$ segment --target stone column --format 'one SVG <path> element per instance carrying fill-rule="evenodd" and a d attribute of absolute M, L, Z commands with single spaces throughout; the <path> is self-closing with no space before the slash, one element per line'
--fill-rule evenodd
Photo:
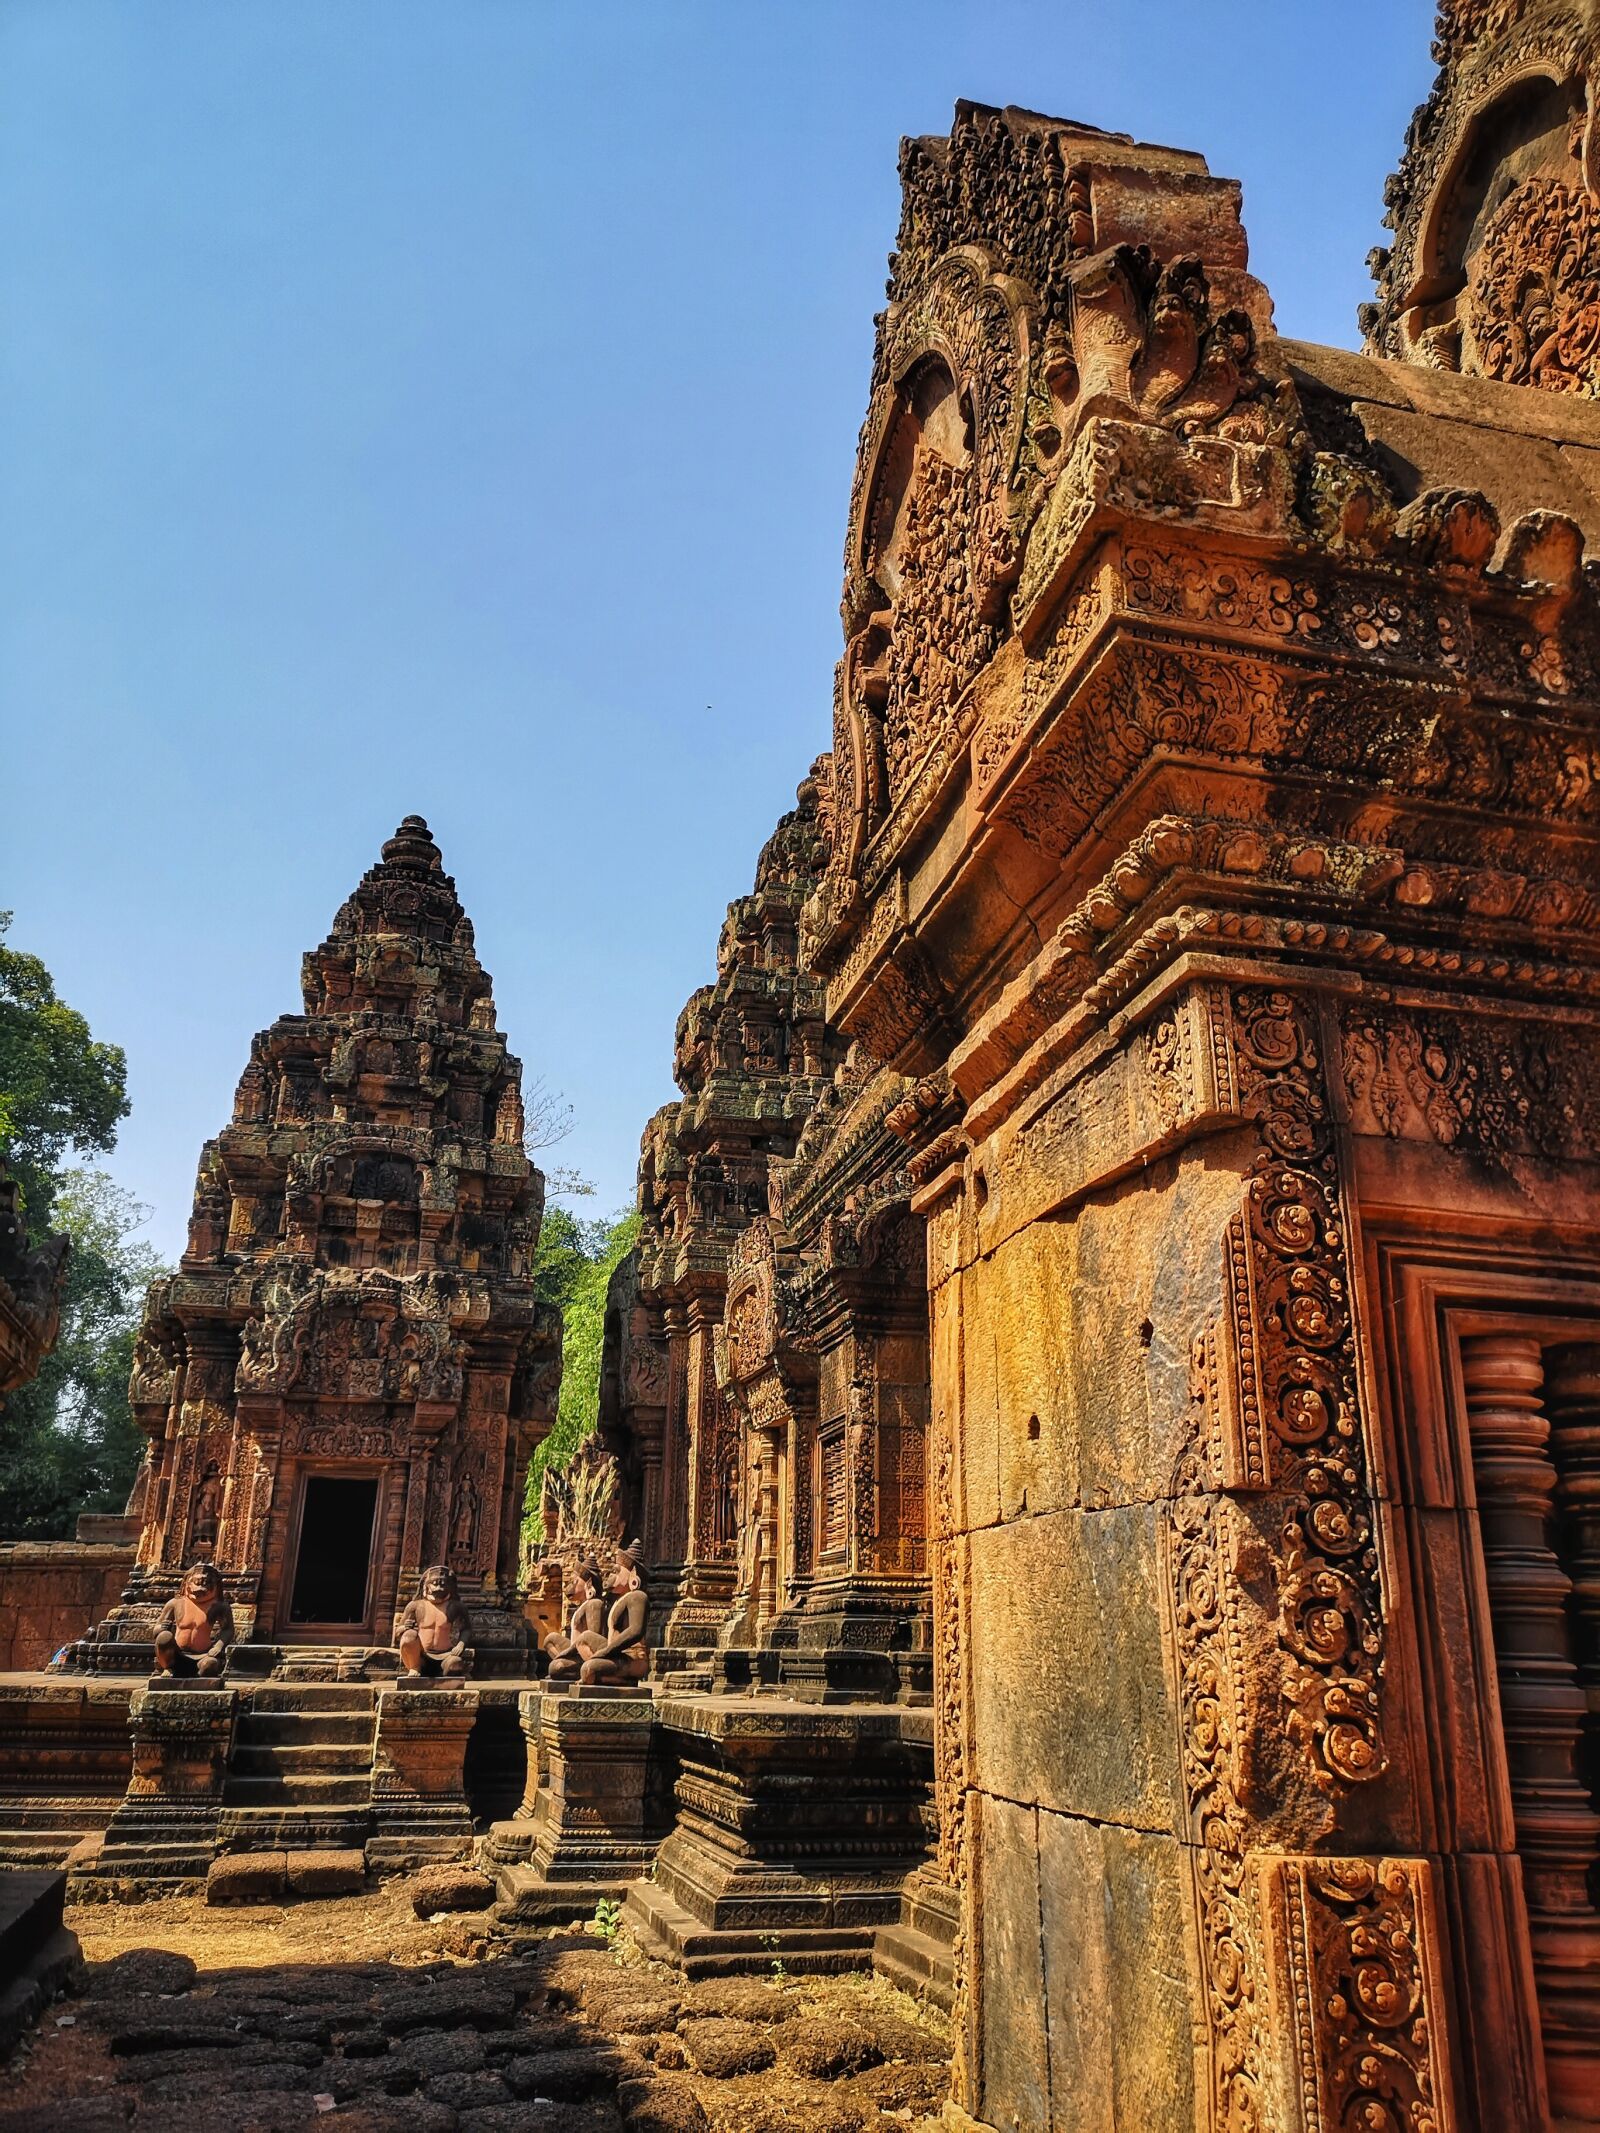
<path fill-rule="evenodd" d="M 1545 1366 L 1538 1338 L 1508 1331 L 1465 1339 L 1461 1351 L 1517 1847 L 1521 1860 L 1552 2111 L 1558 2116 L 1600 2118 L 1600 1924 L 1587 1885 L 1600 1848 L 1600 1822 L 1578 1768 L 1587 1704 L 1570 1643 L 1567 1610 L 1574 1588 L 1549 1543 L 1557 1476 L 1551 1456 L 1551 1427 L 1541 1402 Z M 1582 1425 L 1562 1422 L 1575 1438 Z"/>
<path fill-rule="evenodd" d="M 473 1688 L 384 1689 L 378 1696 L 372 1786 L 373 1836 L 367 1847 L 369 1865 L 389 1872 L 432 1861 L 462 1858 L 471 1844 L 472 1826 L 463 1783 L 466 1744 L 477 1714 L 478 1698 Z"/>
<path fill-rule="evenodd" d="M 1578 1629 L 1578 1676 L 1585 1693 L 1590 1734 L 1582 1764 L 1592 1792 L 1600 1772 L 1596 1721 L 1600 1718 L 1600 1342 L 1565 1345 L 1546 1351 L 1546 1406 L 1551 1426 L 1551 1448 L 1558 1474 L 1557 1505 L 1562 1517 L 1562 1560 L 1572 1583 L 1571 1615 Z"/>

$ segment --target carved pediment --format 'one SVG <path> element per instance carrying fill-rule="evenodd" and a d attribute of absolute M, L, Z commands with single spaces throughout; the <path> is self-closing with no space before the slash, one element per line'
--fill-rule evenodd
<path fill-rule="evenodd" d="M 1396 241 L 1372 254 L 1380 299 L 1363 309 L 1362 322 L 1373 352 L 1434 367 L 1593 397 L 1600 396 L 1600 185 L 1589 83 L 1600 54 L 1600 12 L 1587 0 L 1449 0 L 1440 9 L 1435 55 L 1441 70 L 1428 99 L 1415 114 L 1400 168 L 1386 186 L 1386 217 Z"/>

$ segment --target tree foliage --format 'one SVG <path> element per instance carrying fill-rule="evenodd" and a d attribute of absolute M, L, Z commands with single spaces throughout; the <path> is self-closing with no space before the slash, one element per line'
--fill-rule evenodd
<path fill-rule="evenodd" d="M 65 1232 L 71 1242 L 63 1290 L 60 1338 L 33 1381 L 9 1397 L 0 1429 L 0 1535 L 14 1539 L 70 1536 L 78 1511 L 121 1508 L 142 1455 L 142 1440 L 129 1410 L 128 1387 L 133 1345 L 145 1287 L 161 1268 L 155 1254 L 135 1237 L 149 1213 L 102 1171 L 67 1166 L 68 1154 L 107 1153 L 128 1110 L 125 1053 L 93 1038 L 85 1018 L 61 1000 L 43 960 L 6 944 L 11 913 L 0 913 L 0 1153 L 20 1187 L 30 1235 L 37 1243 L 50 1231 Z"/>
<path fill-rule="evenodd" d="M 58 999 L 50 973 L 38 957 L 10 948 L 4 938 L 13 914 L 0 911 L 0 1151 L 20 1186 L 30 1231 L 36 1241 L 46 1234 L 58 1178 L 67 1152 L 104 1153 L 113 1147 L 118 1123 L 128 1112 L 125 1054 L 119 1047 L 94 1041 L 85 1018 Z"/>
<path fill-rule="evenodd" d="M 27 1539 L 70 1538 L 79 1512 L 121 1510 L 143 1453 L 143 1439 L 129 1409 L 128 1390 L 134 1342 L 146 1287 L 164 1269 L 156 1253 L 137 1237 L 150 1212 L 102 1171 L 70 1167 L 50 1179 L 53 1224 L 71 1239 L 59 1341 L 33 1380 L 9 1398 L 0 1437 L 0 1536 Z"/>
<path fill-rule="evenodd" d="M 536 1546 L 543 1537 L 538 1509 L 545 1470 L 563 1468 L 597 1423 L 607 1287 L 615 1268 L 638 1239 L 638 1212 L 585 1221 L 558 1206 L 547 1210 L 535 1263 L 534 1282 L 541 1299 L 557 1305 L 563 1313 L 562 1377 L 556 1422 L 530 1462 L 525 1507 L 524 1538 L 527 1546 Z"/>

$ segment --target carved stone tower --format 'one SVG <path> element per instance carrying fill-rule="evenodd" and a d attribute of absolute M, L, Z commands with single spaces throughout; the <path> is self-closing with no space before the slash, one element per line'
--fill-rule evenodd
<path fill-rule="evenodd" d="M 134 1363 L 133 1410 L 150 1439 L 137 1570 L 121 1607 L 79 1654 L 89 1666 L 117 1671 L 142 1665 L 152 1620 L 190 1559 L 209 1555 L 222 1569 L 245 1645 L 384 1647 L 426 1564 L 450 1563 L 473 1621 L 478 1672 L 522 1671 L 528 1634 L 517 1601 L 519 1523 L 527 1461 L 552 1419 L 560 1356 L 558 1315 L 535 1301 L 530 1272 L 542 1216 L 543 1178 L 524 1152 L 519 1062 L 508 1053 L 468 921 L 423 820 L 408 816 L 303 966 L 304 1014 L 282 1017 L 255 1038 L 228 1127 L 202 1150 L 187 1249 L 178 1272 L 152 1289 Z"/>

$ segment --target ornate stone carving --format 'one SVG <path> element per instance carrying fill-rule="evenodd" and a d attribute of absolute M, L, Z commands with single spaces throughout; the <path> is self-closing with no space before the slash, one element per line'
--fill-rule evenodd
<path fill-rule="evenodd" d="M 1277 1993 L 1293 2039 L 1299 2121 L 1308 2133 L 1349 2126 L 1373 2129 L 1371 2133 L 1447 2133 L 1456 2123 L 1442 2070 L 1449 2040 L 1439 2030 L 1443 1997 L 1431 1865 L 1422 1859 L 1307 1857 L 1276 1860 L 1264 1866 Z"/>
<path fill-rule="evenodd" d="M 155 1445 L 140 1561 L 159 1568 L 161 1584 L 137 1604 L 167 1597 L 188 1547 L 209 1551 L 264 1644 L 294 1630 L 294 1519 L 324 1464 L 371 1483 L 370 1560 L 352 1567 L 353 1640 L 382 1636 L 427 1561 L 448 1556 L 474 1612 L 480 1672 L 515 1664 L 528 1633 L 512 1597 L 518 1574 L 519 1478 L 549 1411 L 527 1391 L 559 1353 L 553 1314 L 535 1303 L 527 1263 L 542 1208 L 542 1187 L 514 1132 L 520 1070 L 496 1027 L 489 981 L 425 823 L 404 821 L 303 967 L 304 1013 L 284 1017 L 256 1038 L 230 1126 L 203 1153 L 188 1251 L 178 1275 L 152 1289 L 135 1363 L 133 1398 Z"/>
<path fill-rule="evenodd" d="M 1587 87 L 1600 46 L 1593 9 L 1531 5 L 1531 0 L 1453 0 L 1440 8 L 1435 54 L 1442 72 L 1413 120 L 1401 168 L 1386 186 L 1386 206 L 1396 242 L 1372 255 L 1380 300 L 1363 308 L 1362 325 L 1376 351 L 1428 365 L 1593 397 L 1600 392 L 1600 193 L 1596 192 Z"/>
<path fill-rule="evenodd" d="M 1525 1154 L 1556 1160 L 1590 1160 L 1600 1145 L 1600 1091 L 1594 1078 L 1595 1034 L 1588 1024 L 1530 1024 L 1489 1017 L 1377 1011 L 1353 1005 L 1342 1012 L 1345 1086 L 1357 1129 L 1508 1157 Z"/>
<path fill-rule="evenodd" d="M 1258 1124 L 1264 1146 L 1227 1240 L 1236 1408 L 1222 1456 L 1224 1486 L 1293 1494 L 1282 1532 L 1277 1637 L 1285 1662 L 1282 1692 L 1290 1736 L 1306 1753 L 1312 1779 L 1326 1790 L 1370 1782 L 1386 1767 L 1379 1706 L 1383 1663 L 1383 1603 L 1367 1488 L 1365 1432 L 1354 1352 L 1349 1269 L 1319 1042 L 1311 1012 L 1292 994 L 1246 987 L 1231 1002 L 1241 1109 Z"/>

